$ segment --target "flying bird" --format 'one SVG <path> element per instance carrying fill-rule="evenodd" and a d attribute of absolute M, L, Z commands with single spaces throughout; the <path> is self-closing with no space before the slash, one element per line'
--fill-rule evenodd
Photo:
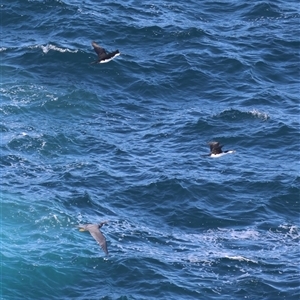
<path fill-rule="evenodd" d="M 98 58 L 96 61 L 92 62 L 92 64 L 97 63 L 106 63 L 113 59 L 114 58 L 120 55 L 119 49 L 109 53 L 107 53 L 105 49 L 100 46 L 95 42 L 93 40 L 92 45 L 94 49 L 94 50 L 98 56 Z"/>
<path fill-rule="evenodd" d="M 227 154 L 235 153 L 235 150 L 230 150 L 222 151 L 222 147 L 224 146 L 219 144 L 221 143 L 214 141 L 208 143 L 210 147 L 210 154 L 207 154 L 211 157 L 215 157 L 214 158 L 220 157 Z"/>
<path fill-rule="evenodd" d="M 108 251 L 106 241 L 106 239 L 99 229 L 105 224 L 109 222 L 105 221 L 98 224 L 88 224 L 78 225 L 79 231 L 89 231 L 90 233 L 93 237 L 99 244 L 105 253 L 107 255 L 108 255 Z"/>

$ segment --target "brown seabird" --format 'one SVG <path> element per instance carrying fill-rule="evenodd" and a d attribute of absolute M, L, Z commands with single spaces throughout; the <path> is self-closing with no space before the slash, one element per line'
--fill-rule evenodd
<path fill-rule="evenodd" d="M 105 224 L 109 222 L 105 221 L 98 224 L 88 224 L 78 225 L 79 231 L 89 231 L 90 233 L 93 237 L 99 244 L 105 253 L 108 255 L 108 251 L 106 241 L 106 239 L 99 229 Z"/>

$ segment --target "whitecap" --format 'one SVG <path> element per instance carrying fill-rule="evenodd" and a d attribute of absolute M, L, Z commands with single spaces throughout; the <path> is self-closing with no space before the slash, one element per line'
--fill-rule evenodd
<path fill-rule="evenodd" d="M 54 214 L 52 215 L 55 220 L 60 223 L 59 219 L 58 219 L 57 215 Z"/>
<path fill-rule="evenodd" d="M 248 262 L 257 263 L 257 261 L 246 258 L 242 256 L 226 256 L 224 257 L 232 260 L 244 261 Z"/>
<path fill-rule="evenodd" d="M 42 46 L 36 46 L 42 49 L 43 53 L 47 54 L 50 50 L 59 51 L 57 52 L 66 53 L 64 52 L 76 53 L 79 51 L 77 50 L 71 50 L 67 48 L 61 48 L 51 44 L 47 44 L 46 46 L 40 45 Z"/>
<path fill-rule="evenodd" d="M 254 109 L 248 112 L 253 115 L 253 116 L 263 120 L 265 121 L 269 119 L 271 117 L 266 113 L 262 112 L 256 109 Z"/>

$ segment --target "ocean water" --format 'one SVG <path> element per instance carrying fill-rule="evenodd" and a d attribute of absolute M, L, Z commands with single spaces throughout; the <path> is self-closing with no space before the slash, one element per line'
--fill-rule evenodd
<path fill-rule="evenodd" d="M 299 155 L 300 146 L 299 123 L 300 61 L 300 6 L 298 1 L 209 1 L 140 1 L 2 0 L 1 5 L 0 144 L 1 196 L 1 278 L 0 299 L 288 299 L 300 299 L 299 253 L 300 200 Z M 84 223 L 96 223 L 105 220 L 110 221 L 100 229 L 106 237 L 110 255 L 106 256 L 88 232 L 78 232 L 76 225 Z M 89 64 L 97 58 L 90 44 L 94 40 L 109 51 L 119 49 L 122 55 L 107 64 Z M 236 153 L 213 159 L 207 156 L 209 152 L 208 142 L 217 140 L 224 145 L 224 150 L 235 149 Z"/>

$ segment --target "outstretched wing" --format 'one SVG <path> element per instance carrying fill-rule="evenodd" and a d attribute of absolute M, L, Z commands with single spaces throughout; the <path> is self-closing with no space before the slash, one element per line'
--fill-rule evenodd
<path fill-rule="evenodd" d="M 97 43 L 93 42 L 92 41 L 92 45 L 94 49 L 94 50 L 97 54 L 99 59 L 101 59 L 105 58 L 107 54 L 106 53 L 105 49 L 98 45 Z"/>
<path fill-rule="evenodd" d="M 99 231 L 98 226 L 96 226 L 92 228 L 89 228 L 89 231 L 90 233 L 93 237 L 99 244 L 105 253 L 108 254 L 107 243 L 106 245 L 106 240 L 103 234 Z"/>
<path fill-rule="evenodd" d="M 223 152 L 222 149 L 223 145 L 220 145 L 219 142 L 211 142 L 209 143 L 210 147 L 210 150 L 212 154 L 219 154 Z"/>

